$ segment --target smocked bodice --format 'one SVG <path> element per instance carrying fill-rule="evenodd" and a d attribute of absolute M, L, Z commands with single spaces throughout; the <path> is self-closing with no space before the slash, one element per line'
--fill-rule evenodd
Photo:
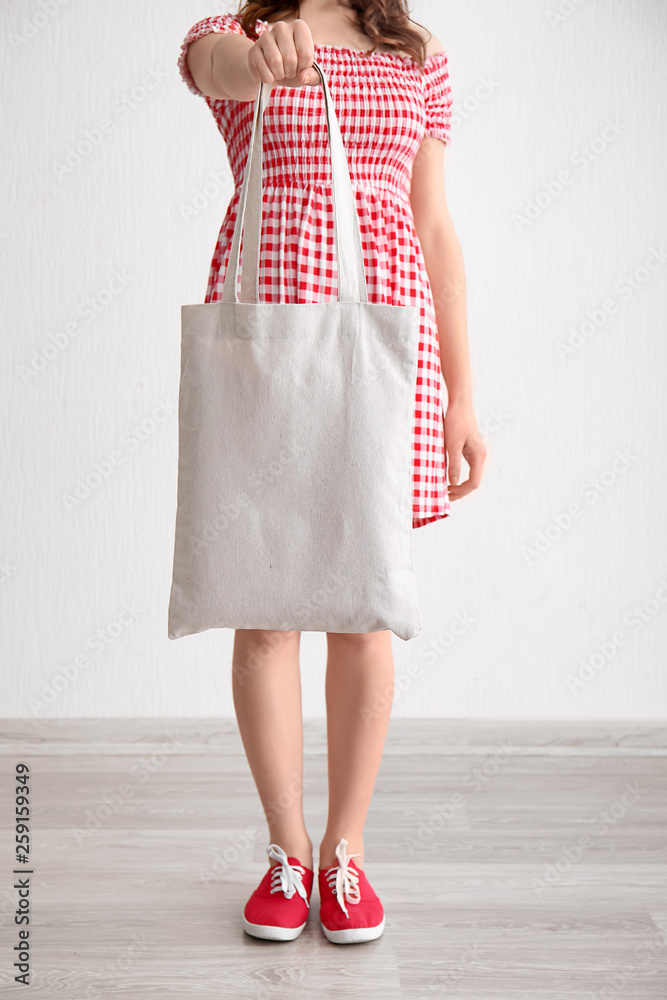
<path fill-rule="evenodd" d="M 355 188 L 393 193 L 403 201 L 409 200 L 413 159 L 426 133 L 449 141 L 451 106 L 447 53 L 443 50 L 429 57 L 423 67 L 412 58 L 392 52 L 374 52 L 369 56 L 355 49 L 318 44 L 314 46 L 315 58 L 326 76 L 347 155 L 351 178 Z M 331 181 L 326 118 L 321 86 L 287 87 L 273 86 L 264 114 L 263 161 L 262 179 L 265 187 L 328 187 Z M 226 143 L 229 160 L 237 189 L 242 184 L 254 112 L 254 101 L 218 100 L 204 96 Z M 202 29 L 226 31 L 240 31 L 239 21 L 227 15 L 202 21 Z M 184 79 L 195 93 L 199 93 L 185 62 L 183 49 L 179 63 Z M 258 36 L 271 28 L 267 21 L 256 21 Z M 196 30 L 188 35 L 188 43 L 198 36 Z"/>

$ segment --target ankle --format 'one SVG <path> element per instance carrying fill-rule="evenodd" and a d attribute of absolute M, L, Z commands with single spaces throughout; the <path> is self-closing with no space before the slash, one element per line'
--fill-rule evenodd
<path fill-rule="evenodd" d="M 309 837 L 303 837 L 275 835 L 270 835 L 269 843 L 275 843 L 284 850 L 285 854 L 289 857 L 294 857 L 298 859 L 303 866 L 313 869 L 313 844 Z M 273 865 L 278 863 L 275 858 L 271 858 L 269 862 Z"/>
<path fill-rule="evenodd" d="M 338 844 L 342 838 L 331 839 L 325 836 L 321 843 L 319 848 L 318 867 L 324 869 L 338 866 L 339 862 L 335 852 Z M 359 868 L 363 868 L 364 858 L 364 848 L 363 839 L 359 836 L 352 836 L 343 838 L 347 840 L 346 853 L 349 855 L 355 855 L 353 861 Z"/>

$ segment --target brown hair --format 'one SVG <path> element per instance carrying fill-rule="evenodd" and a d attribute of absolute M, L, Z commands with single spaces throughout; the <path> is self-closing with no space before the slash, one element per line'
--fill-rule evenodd
<path fill-rule="evenodd" d="M 368 51 L 371 55 L 380 44 L 386 48 L 409 53 L 423 67 L 426 57 L 426 45 L 420 33 L 409 26 L 409 22 L 418 24 L 409 17 L 406 0 L 345 0 L 344 5 L 356 14 L 356 27 L 373 42 L 373 48 Z M 286 15 L 299 15 L 299 0 L 247 0 L 240 5 L 236 15 L 245 33 L 255 40 L 259 37 L 255 30 L 255 20 L 277 20 Z"/>

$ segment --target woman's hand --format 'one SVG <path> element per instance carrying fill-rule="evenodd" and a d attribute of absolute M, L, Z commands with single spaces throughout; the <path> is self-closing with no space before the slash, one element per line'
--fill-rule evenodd
<path fill-rule="evenodd" d="M 277 21 L 270 29 L 259 36 L 248 52 L 248 68 L 255 81 L 289 87 L 316 86 L 320 84 L 320 74 L 312 67 L 314 56 L 314 45 L 310 28 L 304 20 L 298 18 L 290 21 Z"/>
<path fill-rule="evenodd" d="M 476 419 L 471 405 L 449 402 L 445 416 L 444 425 L 445 446 L 448 460 L 448 492 L 450 500 L 454 501 L 466 495 L 479 486 L 482 476 L 483 467 L 487 452 L 478 429 Z M 461 466 L 461 455 L 469 465 L 469 478 L 462 483 L 458 483 Z"/>

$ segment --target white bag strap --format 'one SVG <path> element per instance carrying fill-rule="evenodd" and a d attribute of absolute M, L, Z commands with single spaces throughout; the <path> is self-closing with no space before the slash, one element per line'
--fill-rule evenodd
<path fill-rule="evenodd" d="M 270 85 L 261 81 L 258 88 L 248 157 L 221 299 L 227 301 L 259 302 L 259 256 L 261 232 L 262 190 L 262 153 L 263 113 L 271 92 Z M 327 81 L 320 66 L 315 61 L 312 66 L 320 74 L 325 105 L 331 162 L 335 252 L 338 271 L 338 302 L 368 302 L 368 295 L 359 222 L 346 154 Z M 244 246 L 240 301 L 236 289 L 242 231 L 244 235 Z"/>

